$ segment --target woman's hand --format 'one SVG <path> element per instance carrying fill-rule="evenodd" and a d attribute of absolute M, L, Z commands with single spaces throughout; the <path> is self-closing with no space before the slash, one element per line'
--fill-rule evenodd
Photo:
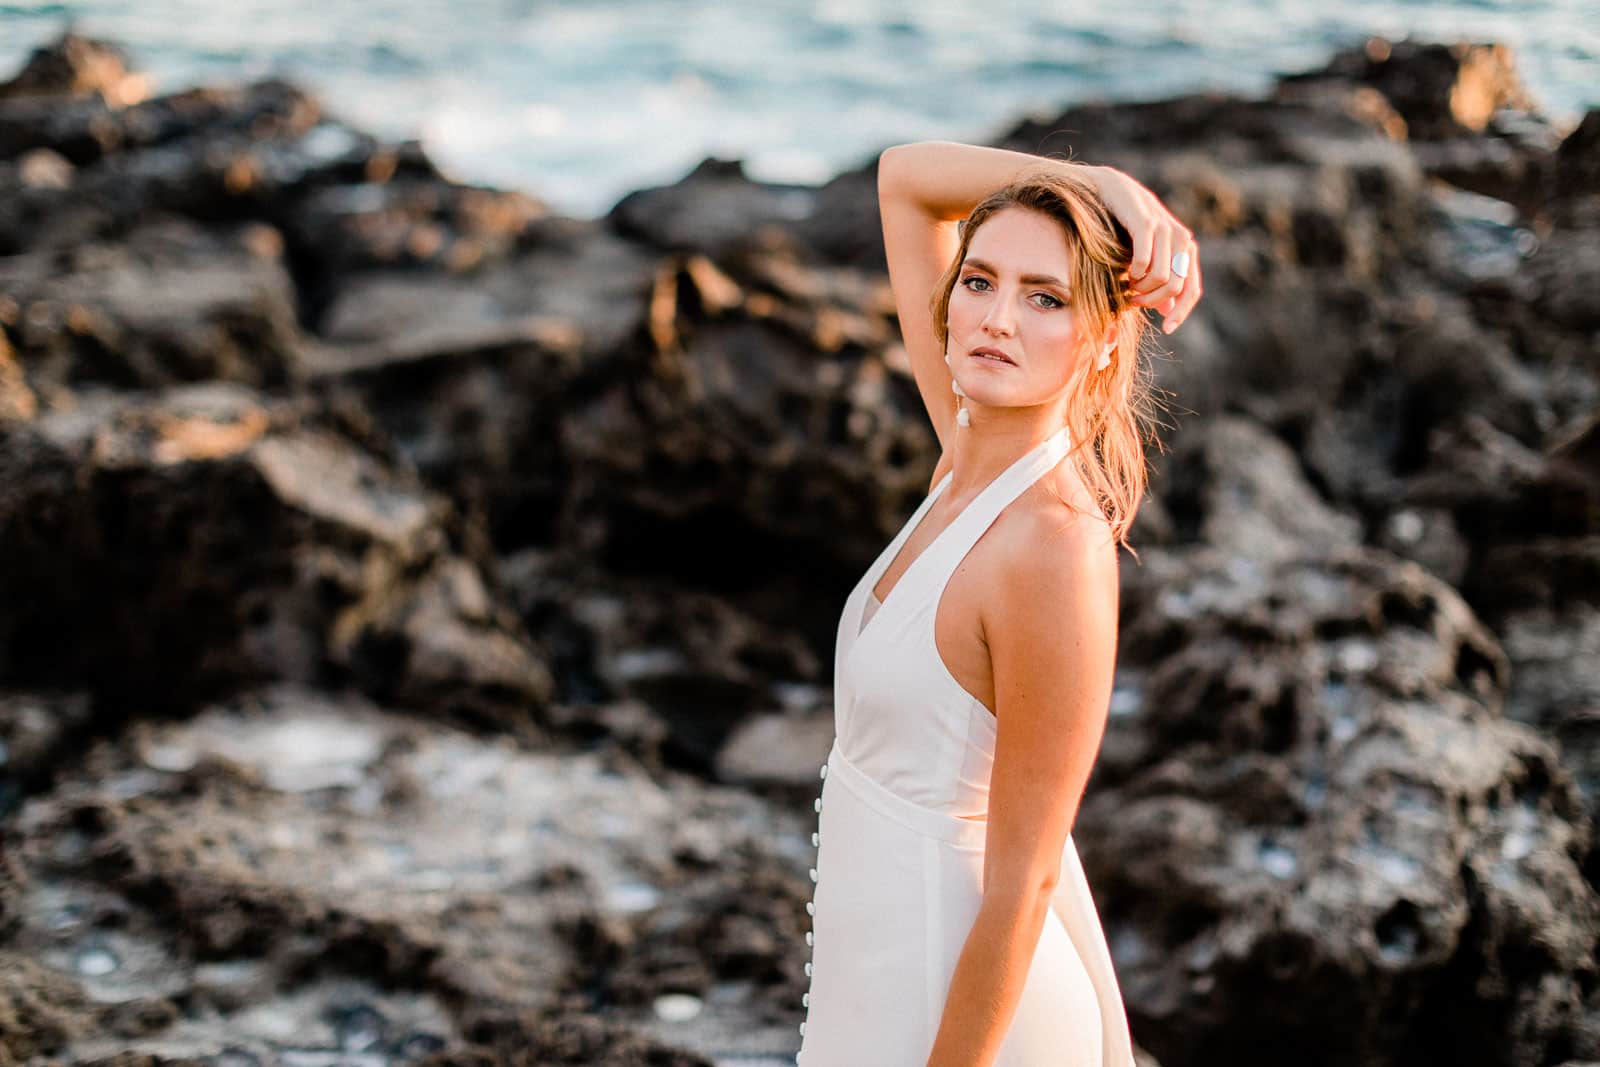
<path fill-rule="evenodd" d="M 1128 271 L 1130 300 L 1135 306 L 1155 308 L 1163 317 L 1163 333 L 1171 334 L 1186 318 L 1201 297 L 1203 289 L 1198 250 L 1191 233 L 1147 187 L 1125 173 L 1107 166 L 1096 166 L 1088 169 L 1102 198 L 1132 237 L 1132 258 Z M 1173 257 L 1181 253 L 1188 253 L 1187 277 L 1173 273 Z"/>

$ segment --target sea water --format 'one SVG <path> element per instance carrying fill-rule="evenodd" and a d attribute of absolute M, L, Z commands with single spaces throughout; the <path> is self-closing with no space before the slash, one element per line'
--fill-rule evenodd
<path fill-rule="evenodd" d="M 1332 51 L 1374 35 L 1501 41 L 1515 48 L 1522 77 L 1547 112 L 1565 127 L 1600 100 L 1600 4 L 1592 0 L 1352 0 L 1336 5 L 1293 0 L 1173 0 L 1147 5 L 1028 0 L 986 5 L 965 0 L 379 0 L 164 0 L 0 3 L 0 76 L 9 76 L 34 48 L 56 37 L 65 25 L 124 44 L 159 92 L 281 74 L 316 91 L 330 112 L 388 139 L 419 137 L 435 160 L 457 179 L 526 190 L 570 215 L 602 214 L 629 189 L 674 181 L 704 157 L 742 158 L 753 177 L 815 183 L 865 161 L 887 144 L 915 139 L 989 140 L 1017 119 L 1092 98 L 1146 99 L 1203 88 L 1249 93 L 1267 90 L 1276 74 L 1320 65 Z"/>

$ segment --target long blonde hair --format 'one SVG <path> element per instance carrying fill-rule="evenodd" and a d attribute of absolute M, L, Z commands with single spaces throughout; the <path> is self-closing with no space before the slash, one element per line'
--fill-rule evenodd
<path fill-rule="evenodd" d="M 947 345 L 949 301 L 975 233 L 993 214 L 1014 207 L 1035 211 L 1057 222 L 1066 233 L 1072 265 L 1070 303 L 1086 343 L 1098 356 L 1100 341 L 1115 320 L 1115 345 L 1107 368 L 1086 373 L 1083 385 L 1067 399 L 1066 421 L 1073 444 L 1071 459 L 1096 498 L 1116 540 L 1137 556 L 1126 538 L 1147 486 L 1144 440 L 1147 436 L 1160 448 L 1155 432 L 1157 403 L 1152 370 L 1138 357 L 1150 334 L 1149 320 L 1125 297 L 1123 277 L 1131 261 L 1131 239 L 1090 184 L 1068 173 L 1051 171 L 1020 176 L 979 203 L 962 225 L 960 247 L 935 289 L 931 302 L 935 334 L 941 347 Z"/>

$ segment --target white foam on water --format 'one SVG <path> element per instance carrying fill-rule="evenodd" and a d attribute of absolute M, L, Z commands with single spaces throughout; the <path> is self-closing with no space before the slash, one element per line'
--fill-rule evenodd
<path fill-rule="evenodd" d="M 781 0 L 754 6 L 727 0 L 593 0 L 583 3 L 512 3 L 505 0 L 423 0 L 400 14 L 376 0 L 331 5 L 307 0 L 248 0 L 222 6 L 203 0 L 53 3 L 8 4 L 0 15 L 0 76 L 16 69 L 32 48 L 56 37 L 68 9 L 82 32 L 122 42 L 163 93 L 199 82 L 237 82 L 279 73 L 321 95 L 328 110 L 387 139 L 418 137 L 446 170 L 460 180 L 523 189 L 574 215 L 601 214 L 632 188 L 675 180 L 707 155 L 744 158 L 750 173 L 766 180 L 815 183 L 862 163 L 890 142 L 925 138 L 992 139 L 1022 115 L 1049 114 L 1084 98 L 1145 99 L 1202 88 L 1255 94 L 1277 74 L 1312 66 L 1368 35 L 1504 41 L 1516 51 L 1523 80 L 1564 125 L 1600 101 L 1600 20 L 1592 19 L 1592 0 L 1356 0 L 1333 8 L 1300 0 L 1265 0 L 1233 6 L 1190 0 L 1143 6 L 1065 5 L 1046 0 L 1020 0 L 996 18 L 993 9 L 954 0 Z"/>

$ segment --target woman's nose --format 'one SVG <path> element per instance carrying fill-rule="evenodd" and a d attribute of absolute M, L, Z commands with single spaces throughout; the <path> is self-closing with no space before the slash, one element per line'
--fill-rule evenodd
<path fill-rule="evenodd" d="M 1008 336 L 1012 333 L 1014 325 L 1009 302 L 1003 298 L 991 301 L 983 322 L 983 326 L 986 331 L 994 334 Z"/>

